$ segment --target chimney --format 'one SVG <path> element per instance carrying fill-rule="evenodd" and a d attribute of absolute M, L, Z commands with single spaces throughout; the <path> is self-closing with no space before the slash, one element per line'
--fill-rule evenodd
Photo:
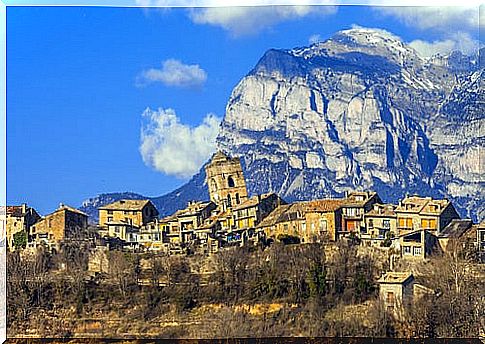
<path fill-rule="evenodd" d="M 27 205 L 26 203 L 22 203 L 21 206 L 22 210 L 22 214 L 25 214 L 27 210 Z"/>

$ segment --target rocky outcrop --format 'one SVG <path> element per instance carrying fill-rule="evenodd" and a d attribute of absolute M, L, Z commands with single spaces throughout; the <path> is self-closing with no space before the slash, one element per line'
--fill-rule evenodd
<path fill-rule="evenodd" d="M 463 216 L 482 221 L 485 215 L 483 170 L 484 152 L 484 92 L 481 84 L 483 72 L 478 61 L 483 55 L 469 56 L 456 52 L 449 55 L 424 59 L 397 37 L 385 31 L 358 28 L 339 32 L 328 41 L 290 50 L 268 50 L 252 70 L 235 87 L 227 104 L 226 112 L 217 141 L 220 149 L 241 159 L 250 193 L 276 192 L 288 200 L 305 199 L 343 195 L 346 190 L 369 189 L 377 191 L 384 201 L 395 202 L 408 193 L 450 198 Z M 185 205 L 189 199 L 208 199 L 203 168 L 191 181 L 168 195 L 152 199 L 164 216 Z"/>
<path fill-rule="evenodd" d="M 483 102 L 483 92 L 480 87 L 481 75 L 476 60 L 453 54 L 448 57 L 425 60 L 396 37 L 381 30 L 353 29 L 340 32 L 328 41 L 303 48 L 288 50 L 269 50 L 250 73 L 236 86 L 228 102 L 218 141 L 220 148 L 232 155 L 240 156 L 245 161 L 248 186 L 252 192 L 274 191 L 290 200 L 317 197 L 341 195 L 344 191 L 357 188 L 377 190 L 387 201 L 394 201 L 408 193 L 452 198 L 464 216 L 483 217 L 483 172 L 480 165 L 484 136 L 480 130 L 484 117 L 479 108 Z"/>

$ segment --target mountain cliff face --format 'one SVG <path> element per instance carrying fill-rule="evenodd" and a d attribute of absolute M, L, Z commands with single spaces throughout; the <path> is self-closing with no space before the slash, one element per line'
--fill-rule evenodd
<path fill-rule="evenodd" d="M 480 162 L 484 157 L 483 109 L 484 91 L 480 86 L 482 73 L 474 59 L 458 54 L 426 60 L 422 59 L 414 50 L 387 32 L 363 29 L 353 29 L 337 33 L 332 39 L 303 48 L 288 50 L 269 50 L 250 73 L 235 87 L 228 103 L 218 140 L 219 147 L 231 155 L 239 156 L 245 161 L 247 182 L 251 192 L 273 191 L 290 200 L 340 195 L 351 189 L 374 189 L 387 201 L 394 201 L 408 193 L 452 198 L 463 215 L 483 218 L 484 182 Z"/>
<path fill-rule="evenodd" d="M 242 160 L 250 193 L 276 192 L 289 201 L 341 195 L 349 189 L 375 189 L 385 201 L 395 202 L 407 193 L 451 198 L 462 216 L 483 219 L 485 214 L 483 169 L 479 163 L 485 158 L 483 148 L 485 142 L 483 105 L 484 93 L 481 83 L 483 72 L 478 63 L 478 56 L 470 57 L 458 53 L 426 59 L 421 58 L 414 50 L 387 32 L 367 29 L 353 29 L 340 32 L 327 41 L 306 47 L 287 50 L 269 50 L 235 88 L 228 102 L 217 142 L 220 149 Z M 153 199 L 163 215 L 184 206 L 189 199 L 208 199 L 203 169 L 189 183 L 167 195 Z"/>

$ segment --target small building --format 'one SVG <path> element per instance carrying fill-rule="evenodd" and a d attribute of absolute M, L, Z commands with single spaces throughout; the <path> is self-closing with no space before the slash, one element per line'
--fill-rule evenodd
<path fill-rule="evenodd" d="M 41 217 L 34 208 L 26 206 L 28 204 L 23 204 L 19 206 L 6 206 L 6 231 L 7 247 L 11 250 L 15 249 L 15 243 L 22 245 L 27 245 L 28 237 L 31 226 L 41 219 Z M 18 238 L 22 238 L 19 240 Z"/>
<path fill-rule="evenodd" d="M 52 213 L 47 215 L 30 227 L 30 237 L 29 247 L 35 247 L 43 242 L 52 248 L 64 240 L 69 239 L 73 239 L 79 237 L 88 226 L 88 215 L 79 210 L 69 206 L 61 204 L 58 209 Z"/>
<path fill-rule="evenodd" d="M 240 204 L 232 208 L 234 229 L 246 229 L 253 228 L 260 223 L 262 219 L 266 217 L 270 213 L 278 206 L 285 203 L 279 196 L 273 193 L 268 193 L 261 195 L 253 196 Z"/>
<path fill-rule="evenodd" d="M 414 276 L 408 272 L 388 272 L 378 280 L 379 288 L 379 295 L 385 306 L 386 310 L 392 314 L 396 315 L 400 315 L 402 309 L 410 305 L 413 299 L 414 285 Z"/>
<path fill-rule="evenodd" d="M 402 259 L 424 260 L 434 253 L 442 252 L 440 246 L 438 243 L 438 238 L 431 232 L 427 230 L 421 229 L 419 230 L 413 231 L 402 234 L 398 237 L 399 239 L 398 243 Z"/>
<path fill-rule="evenodd" d="M 293 203 L 289 204 L 281 205 L 274 210 L 265 218 L 261 222 L 257 227 L 258 230 L 264 231 L 265 237 L 271 240 L 278 240 L 282 236 L 286 236 L 305 237 L 307 229 L 306 226 L 305 211 L 305 207 L 303 203 Z"/>
<path fill-rule="evenodd" d="M 400 234 L 407 232 L 421 229 L 433 232 L 434 234 L 438 234 L 454 219 L 459 219 L 459 216 L 451 202 L 445 199 L 439 200 L 433 199 L 429 197 L 410 196 L 403 199 L 396 208 L 395 211 L 397 215 L 397 225 L 399 233 Z"/>
<path fill-rule="evenodd" d="M 460 244 L 464 248 L 467 244 L 465 239 L 465 235 L 468 231 L 472 229 L 473 224 L 472 220 L 468 219 L 453 219 L 437 236 L 440 246 L 443 252 L 449 251 L 453 249 L 452 244 Z"/>
<path fill-rule="evenodd" d="M 139 229 L 136 234 L 136 243 L 141 247 L 149 251 L 160 251 L 165 250 L 167 245 L 165 244 L 163 236 L 163 232 L 158 220 L 154 221 L 146 224 Z"/>
<path fill-rule="evenodd" d="M 359 236 L 366 231 L 365 227 L 364 214 L 370 211 L 375 203 L 383 203 L 376 192 L 371 192 L 367 191 L 361 192 L 349 192 L 342 204 L 342 227 L 338 234 L 340 236 L 345 236 L 353 233 Z"/>
<path fill-rule="evenodd" d="M 322 199 L 319 200 L 304 202 L 305 210 L 305 227 L 306 231 L 303 233 L 303 242 L 319 242 L 326 238 L 327 239 L 333 241 L 337 241 L 337 232 L 342 226 L 342 207 L 343 201 L 338 199 Z"/>
<path fill-rule="evenodd" d="M 361 232 L 361 239 L 367 241 L 373 245 L 381 245 L 386 238 L 393 238 L 398 236 L 397 225 L 397 216 L 395 212 L 396 205 L 390 204 L 379 204 L 375 203 L 370 211 L 364 214 L 365 227 Z"/>
<path fill-rule="evenodd" d="M 98 208 L 99 212 L 99 226 L 103 228 L 107 227 L 111 223 L 120 223 L 129 224 L 138 227 L 140 227 L 156 219 L 159 214 L 156 208 L 150 200 L 127 200 L 120 200 Z"/>

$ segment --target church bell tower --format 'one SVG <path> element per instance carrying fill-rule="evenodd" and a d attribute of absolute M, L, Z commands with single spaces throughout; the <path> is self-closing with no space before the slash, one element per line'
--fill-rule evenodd
<path fill-rule="evenodd" d="M 219 150 L 218 152 L 214 154 L 209 164 L 205 166 L 206 172 L 206 180 L 211 201 L 225 209 L 236 206 L 244 201 L 248 198 L 245 180 L 239 158 L 231 158 Z"/>

